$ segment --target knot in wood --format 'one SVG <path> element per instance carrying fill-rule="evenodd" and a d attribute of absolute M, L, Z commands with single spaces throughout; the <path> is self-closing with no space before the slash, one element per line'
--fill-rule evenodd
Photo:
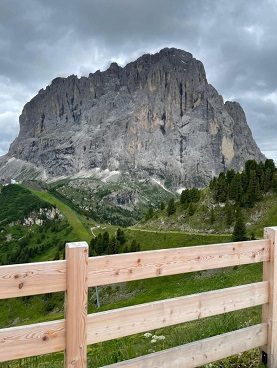
<path fill-rule="evenodd" d="M 20 283 L 18 287 L 20 288 L 18 289 L 22 289 L 24 285 L 23 281 L 22 283 Z"/>

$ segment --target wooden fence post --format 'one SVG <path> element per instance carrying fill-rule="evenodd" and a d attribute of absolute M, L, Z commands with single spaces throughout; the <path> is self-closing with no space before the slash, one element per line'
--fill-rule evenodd
<path fill-rule="evenodd" d="M 270 260 L 263 263 L 263 281 L 269 281 L 269 303 L 263 305 L 263 322 L 267 322 L 268 326 L 268 334 L 267 345 L 263 349 L 262 359 L 266 363 L 268 368 L 277 368 L 277 249 L 277 227 L 268 227 L 264 229 L 264 238 L 271 240 L 270 251 Z"/>
<path fill-rule="evenodd" d="M 67 285 L 65 310 L 66 326 L 66 342 L 65 359 L 64 368 L 86 368 L 87 354 L 87 308 L 88 290 L 87 277 L 88 255 L 88 246 L 86 242 L 66 243 L 67 276 Z"/>

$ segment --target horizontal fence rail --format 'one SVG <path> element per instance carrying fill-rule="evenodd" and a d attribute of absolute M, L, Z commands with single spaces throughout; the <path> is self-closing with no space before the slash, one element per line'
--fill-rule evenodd
<path fill-rule="evenodd" d="M 270 241 L 266 239 L 261 240 L 251 241 L 236 243 L 228 243 L 150 251 L 105 256 L 91 257 L 88 260 L 88 286 L 90 287 L 143 279 L 218 268 L 269 261 Z M 0 299 L 5 299 L 9 298 L 57 292 L 66 290 L 67 262 L 62 260 L 18 265 L 0 266 Z"/>
<path fill-rule="evenodd" d="M 264 304 L 268 302 L 268 281 L 252 284 L 229 288 L 181 297 L 129 307 L 88 315 L 88 343 L 91 344 L 131 335 L 134 334 L 191 321 L 217 315 L 224 313 Z"/>
<path fill-rule="evenodd" d="M 66 260 L 7 266 L 0 266 L 0 299 L 65 291 L 66 297 L 65 319 L 23 326 L 0 329 L 0 362 L 66 350 L 65 367 L 86 367 L 86 345 L 92 344 L 177 324 L 259 305 L 263 306 L 262 323 L 254 326 L 134 359 L 108 366 L 133 368 L 145 367 L 196 367 L 256 347 L 262 347 L 268 357 L 268 367 L 272 368 L 277 366 L 277 332 L 276 317 L 277 299 L 276 284 L 277 276 L 275 247 L 277 228 L 265 228 L 265 239 L 261 240 L 190 247 L 104 256 L 88 258 L 88 248 L 86 242 L 68 243 L 66 247 Z M 89 287 L 204 270 L 255 263 L 264 261 L 264 273 L 262 282 L 217 290 L 149 303 L 87 315 L 87 292 Z"/>
<path fill-rule="evenodd" d="M 121 367 L 128 368 L 154 368 L 158 367 L 175 368 L 192 368 L 218 360 L 233 355 L 258 347 L 265 344 L 267 340 L 267 327 L 266 323 L 261 324 L 213 337 L 162 351 L 145 356 L 133 359 L 129 361 L 122 362 L 106 366 L 101 368 L 117 368 Z"/>

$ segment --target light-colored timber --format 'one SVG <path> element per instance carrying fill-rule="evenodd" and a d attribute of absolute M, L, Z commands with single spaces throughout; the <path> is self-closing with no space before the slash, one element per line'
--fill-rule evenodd
<path fill-rule="evenodd" d="M 232 243 L 160 250 L 114 255 L 110 256 L 90 257 L 88 261 L 88 285 L 89 287 L 154 277 L 165 276 L 181 273 L 246 264 L 268 261 L 269 257 L 270 240 L 264 239 L 250 242 Z M 16 265 L 0 266 L 0 299 L 48 293 L 62 291 L 66 291 L 66 261 L 59 261 L 41 262 Z"/>
<path fill-rule="evenodd" d="M 88 255 L 88 246 L 86 242 L 82 242 L 78 243 L 66 243 L 67 277 L 66 308 L 66 339 L 65 368 L 86 368 L 87 354 L 87 308 L 88 294 L 87 277 Z"/>
<path fill-rule="evenodd" d="M 47 322 L 25 326 L 14 327 L 0 330 L 0 360 L 1 362 L 44 354 L 61 351 L 65 350 L 65 320 Z"/>
<path fill-rule="evenodd" d="M 267 341 L 267 323 L 257 325 L 227 333 L 184 345 L 169 349 L 130 360 L 102 367 L 103 368 L 177 368 L 193 368 L 233 355 L 261 346 Z"/>
<path fill-rule="evenodd" d="M 199 319 L 263 304 L 268 302 L 268 282 L 261 282 L 252 284 L 212 291 L 196 294 L 160 301 L 129 307 L 88 315 L 88 344 L 92 344 L 156 329 Z"/>
<path fill-rule="evenodd" d="M 268 368 L 276 368 L 277 364 L 277 271 L 275 246 L 277 239 L 277 228 L 265 228 L 265 239 L 252 241 L 170 249 L 88 258 L 88 248 L 86 242 L 68 243 L 66 247 L 66 260 L 0 267 L 0 299 L 62 291 L 66 291 L 66 316 L 65 320 L 42 323 L 26 326 L 8 328 L 0 330 L 0 362 L 65 350 L 65 368 L 86 368 L 86 345 L 177 324 L 259 305 L 263 305 L 263 323 L 240 330 L 217 336 L 132 360 L 114 364 L 107 367 L 148 368 L 195 367 L 260 346 L 268 355 Z M 255 263 L 263 261 L 264 269 L 262 282 L 222 289 L 98 313 L 87 316 L 87 299 L 88 287 L 203 270 Z"/>
<path fill-rule="evenodd" d="M 66 261 L 62 260 L 58 261 L 54 261 L 32 263 L 3 266 L 0 267 L 0 299 L 5 299 L 17 297 L 57 292 L 66 290 Z"/>
<path fill-rule="evenodd" d="M 149 251 L 133 253 L 95 257 L 89 258 L 88 284 L 90 287 L 104 285 L 141 279 L 150 278 L 197 271 L 261 262 L 269 260 L 269 256 L 270 240 L 264 240 L 249 241 L 234 243 L 228 243 L 161 250 Z"/>
<path fill-rule="evenodd" d="M 262 318 L 264 322 L 267 322 L 268 326 L 268 343 L 263 349 L 267 354 L 268 363 L 268 367 L 277 367 L 277 227 L 264 228 L 264 237 L 270 240 L 271 244 L 270 253 L 270 262 L 264 262 L 263 269 L 263 280 L 269 281 L 269 303 L 263 305 Z"/>

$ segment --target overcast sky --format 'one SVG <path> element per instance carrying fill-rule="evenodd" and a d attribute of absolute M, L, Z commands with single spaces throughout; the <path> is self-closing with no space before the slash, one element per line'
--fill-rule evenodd
<path fill-rule="evenodd" d="M 41 88 L 45 88 L 55 77 L 75 74 L 79 76 L 87 76 L 98 69 L 105 70 L 112 60 L 123 66 L 145 53 L 154 53 L 165 47 L 177 47 L 189 52 L 204 64 L 208 80 L 226 100 L 237 100 L 242 106 L 256 142 L 268 158 L 277 159 L 277 0 L 84 0 L 0 0 L 0 155 L 5 154 L 19 130 L 18 118 L 24 106 Z"/>

